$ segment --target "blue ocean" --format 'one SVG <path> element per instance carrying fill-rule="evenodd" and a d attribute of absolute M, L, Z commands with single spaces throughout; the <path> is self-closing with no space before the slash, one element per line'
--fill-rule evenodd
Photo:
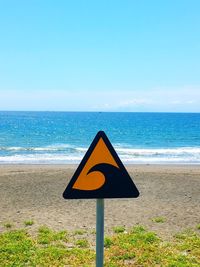
<path fill-rule="evenodd" d="M 4 112 L 0 112 L 0 164 L 56 164 L 79 163 L 96 134 L 100 130 L 106 131 L 105 132 L 124 163 L 133 163 L 152 164 L 156 163 L 179 164 L 200 164 L 200 114 L 182 113 L 126 113 L 82 112 Z"/>

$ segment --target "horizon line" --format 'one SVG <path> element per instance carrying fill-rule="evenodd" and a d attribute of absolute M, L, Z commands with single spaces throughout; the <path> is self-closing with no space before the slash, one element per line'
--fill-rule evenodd
<path fill-rule="evenodd" d="M 53 112 L 60 113 L 58 112 L 67 113 L 169 113 L 180 114 L 178 113 L 185 114 L 200 114 L 200 111 L 195 112 L 193 111 L 107 111 L 99 110 L 101 111 L 81 110 L 0 110 L 0 112 Z"/>

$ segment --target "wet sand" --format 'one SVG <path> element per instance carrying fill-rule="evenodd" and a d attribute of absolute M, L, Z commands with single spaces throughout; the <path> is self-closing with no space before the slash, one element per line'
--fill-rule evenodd
<path fill-rule="evenodd" d="M 138 188 L 140 192 L 140 197 L 136 199 L 111 199 L 105 200 L 105 226 L 106 232 L 111 231 L 113 227 L 123 225 L 128 228 L 138 224 L 144 225 L 151 230 L 156 231 L 160 236 L 169 237 L 175 233 L 183 230 L 189 228 L 195 229 L 196 225 L 200 223 L 200 165 L 128 165 L 127 169 Z M 95 214 L 96 200 L 63 200 L 62 194 L 73 174 L 76 167 L 75 165 L 0 165 L 0 231 L 6 230 L 3 225 L 8 222 L 12 223 L 15 228 L 24 227 L 24 221 L 32 219 L 35 223 L 32 227 L 33 231 L 41 225 L 46 225 L 55 229 L 62 229 L 73 230 L 85 228 L 88 229 L 95 229 Z M 165 223 L 155 223 L 151 219 L 160 216 L 165 218 Z"/>

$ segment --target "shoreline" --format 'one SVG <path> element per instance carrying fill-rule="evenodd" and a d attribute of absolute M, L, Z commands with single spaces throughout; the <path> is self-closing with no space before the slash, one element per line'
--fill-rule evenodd
<path fill-rule="evenodd" d="M 133 179 L 140 192 L 140 197 L 136 199 L 105 199 L 105 225 L 106 233 L 110 231 L 115 226 L 123 225 L 128 228 L 138 224 L 143 225 L 164 237 L 170 237 L 175 233 L 183 230 L 189 228 L 195 229 L 196 225 L 200 223 L 200 167 L 197 165 L 181 165 L 134 164 L 130 165 L 125 165 L 130 175 Z M 63 200 L 62 194 L 78 165 L 77 164 L 47 165 L 22 165 L 18 164 L 14 165 L 0 165 L 0 196 L 1 200 L 0 211 L 0 231 L 5 230 L 3 225 L 8 221 L 17 228 L 22 227 L 25 220 L 34 220 L 33 231 L 42 225 L 46 225 L 54 229 L 61 229 L 71 230 L 87 228 L 93 230 L 95 229 L 95 223 L 96 205 L 95 200 Z M 156 223 L 151 220 L 157 217 L 161 217 L 165 218 L 165 223 Z"/>
<path fill-rule="evenodd" d="M 198 166 L 200 167 L 200 163 L 129 163 L 123 162 L 123 165 L 127 167 L 127 168 L 137 166 L 141 167 L 150 166 L 155 166 L 166 167 L 171 166 L 178 167 L 185 166 L 183 167 L 195 166 L 193 167 Z M 45 167 L 53 166 L 57 167 L 61 166 L 67 166 L 74 167 L 79 165 L 81 161 L 78 163 L 0 163 L 0 166 L 4 167 L 8 167 L 15 166 L 13 167 L 20 166 L 47 166 Z"/>

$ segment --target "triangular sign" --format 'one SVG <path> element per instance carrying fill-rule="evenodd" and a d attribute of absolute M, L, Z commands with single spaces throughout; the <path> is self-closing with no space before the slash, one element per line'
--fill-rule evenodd
<path fill-rule="evenodd" d="M 72 199 L 115 198 L 135 198 L 139 196 L 139 192 L 129 175 L 114 149 L 106 135 L 103 131 L 99 131 L 93 141 L 81 162 L 68 185 L 63 194 L 64 199 Z"/>

